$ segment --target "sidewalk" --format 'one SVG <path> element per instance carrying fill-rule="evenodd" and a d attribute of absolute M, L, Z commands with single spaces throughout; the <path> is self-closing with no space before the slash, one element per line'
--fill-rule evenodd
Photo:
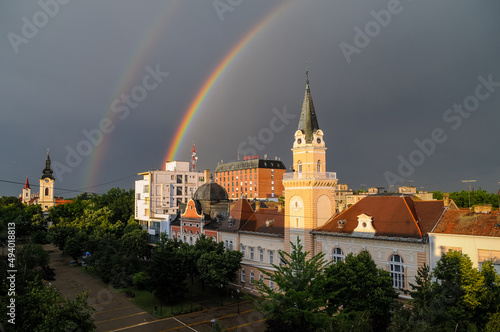
<path fill-rule="evenodd" d="M 90 293 L 88 302 L 96 310 L 94 316 L 97 331 L 168 331 L 172 330 L 179 331 L 210 331 L 211 320 L 215 318 L 219 320 L 223 328 L 232 331 L 265 331 L 263 315 L 254 309 L 252 303 L 243 300 L 239 305 L 240 315 L 238 315 L 238 304 L 233 304 L 222 307 L 215 307 L 196 312 L 163 319 L 157 319 L 134 304 L 126 295 L 113 292 L 110 286 L 103 283 L 98 277 L 94 277 L 84 272 L 78 267 L 69 267 L 71 258 L 64 256 L 58 248 L 52 245 L 46 245 L 45 249 L 50 252 L 50 266 L 55 269 L 56 280 L 52 282 L 52 286 L 60 290 L 63 296 L 74 299 L 78 293 L 88 289 Z"/>

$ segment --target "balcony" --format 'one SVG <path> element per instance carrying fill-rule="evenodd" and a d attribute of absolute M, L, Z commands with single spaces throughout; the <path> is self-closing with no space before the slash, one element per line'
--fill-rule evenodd
<path fill-rule="evenodd" d="M 296 180 L 301 179 L 308 180 L 306 179 L 325 180 L 333 180 L 337 179 L 336 174 L 336 172 L 319 172 L 321 173 L 313 172 L 290 172 L 292 173 L 287 173 L 283 174 L 283 180 Z"/>

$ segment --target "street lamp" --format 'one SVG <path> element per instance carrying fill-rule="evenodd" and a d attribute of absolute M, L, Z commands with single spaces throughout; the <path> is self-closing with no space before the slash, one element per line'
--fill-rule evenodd
<path fill-rule="evenodd" d="M 220 287 L 220 293 L 221 303 L 221 307 L 223 307 L 223 298 L 222 293 L 223 295 L 222 288 L 223 290 L 223 285 L 221 282 Z"/>
<path fill-rule="evenodd" d="M 239 301 L 239 297 L 240 289 L 237 289 L 237 311 L 239 315 L 240 313 L 240 305 L 239 307 L 240 302 Z"/>

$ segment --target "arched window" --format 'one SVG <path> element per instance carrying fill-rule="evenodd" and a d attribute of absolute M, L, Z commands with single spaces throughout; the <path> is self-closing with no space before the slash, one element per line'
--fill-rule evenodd
<path fill-rule="evenodd" d="M 299 159 L 298 164 L 298 172 L 301 173 L 302 173 L 302 163 Z"/>
<path fill-rule="evenodd" d="M 321 163 L 319 159 L 317 162 L 317 172 L 321 172 Z"/>
<path fill-rule="evenodd" d="M 232 252 L 233 248 L 233 241 L 230 241 L 229 244 L 229 250 L 231 250 Z"/>
<path fill-rule="evenodd" d="M 227 240 L 225 240 L 225 248 L 228 249 L 229 247 L 229 241 Z"/>
<path fill-rule="evenodd" d="M 400 255 L 395 254 L 391 256 L 390 261 L 390 271 L 393 282 L 393 286 L 394 288 L 403 289 L 405 288 L 404 271 L 404 264 L 403 260 Z"/>
<path fill-rule="evenodd" d="M 340 261 L 344 261 L 344 256 L 343 251 L 339 248 L 335 248 L 332 253 L 332 261 L 335 262 Z"/>
<path fill-rule="evenodd" d="M 48 196 L 49 194 L 49 188 L 45 188 L 45 196 Z"/>

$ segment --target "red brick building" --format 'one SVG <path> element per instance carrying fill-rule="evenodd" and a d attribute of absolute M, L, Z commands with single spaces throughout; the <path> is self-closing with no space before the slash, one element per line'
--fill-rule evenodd
<path fill-rule="evenodd" d="M 258 159 L 258 158 L 250 158 L 242 161 L 225 163 L 219 164 L 215 170 L 214 178 L 216 183 L 220 184 L 227 192 L 230 199 L 236 199 L 240 197 L 265 199 L 270 198 L 277 198 L 283 194 L 284 188 L 282 184 L 283 174 L 287 171 L 283 162 L 279 160 Z"/>

